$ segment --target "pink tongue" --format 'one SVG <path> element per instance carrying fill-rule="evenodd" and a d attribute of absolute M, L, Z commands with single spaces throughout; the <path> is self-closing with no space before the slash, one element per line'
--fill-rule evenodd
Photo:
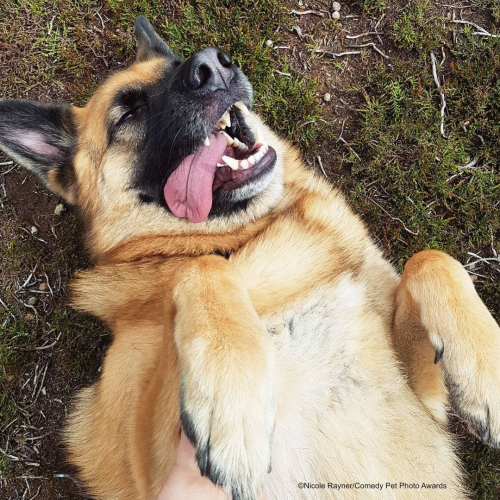
<path fill-rule="evenodd" d="M 204 146 L 197 152 L 185 158 L 170 176 L 164 188 L 164 196 L 167 204 L 174 215 L 181 218 L 187 217 L 192 222 L 197 223 L 201 222 L 207 218 L 212 205 L 212 190 L 216 169 L 216 165 L 221 159 L 227 146 L 227 140 L 221 133 L 210 135 L 210 146 Z"/>

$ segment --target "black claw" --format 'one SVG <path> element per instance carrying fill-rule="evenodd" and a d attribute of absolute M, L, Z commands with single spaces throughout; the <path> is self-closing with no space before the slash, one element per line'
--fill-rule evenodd
<path fill-rule="evenodd" d="M 486 416 L 486 420 L 485 424 L 481 428 L 481 437 L 482 443 L 486 445 L 489 444 L 490 440 L 490 410 L 488 405 L 487 407 Z"/>
<path fill-rule="evenodd" d="M 200 468 L 201 476 L 206 477 L 209 473 L 209 468 L 210 470 L 209 461 L 209 441 L 204 448 L 204 449 L 197 451 L 196 456 L 199 467 Z"/>
<path fill-rule="evenodd" d="M 181 425 L 185 433 L 192 445 L 196 448 L 197 442 L 197 438 L 195 428 L 192 420 L 189 414 L 185 411 L 181 409 L 180 422 L 181 420 Z"/>
<path fill-rule="evenodd" d="M 442 359 L 444 351 L 444 345 L 439 349 L 438 348 L 435 352 L 435 355 L 434 364 L 436 364 Z"/>
<path fill-rule="evenodd" d="M 232 500 L 243 500 L 242 496 L 241 496 L 239 491 L 234 489 L 232 491 Z"/>
<path fill-rule="evenodd" d="M 272 467 L 271 463 L 269 463 L 267 473 L 268 471 L 268 474 L 272 472 Z"/>
<path fill-rule="evenodd" d="M 487 445 L 489 442 L 490 436 L 490 432 L 488 427 L 481 429 L 481 439 L 483 444 Z"/>

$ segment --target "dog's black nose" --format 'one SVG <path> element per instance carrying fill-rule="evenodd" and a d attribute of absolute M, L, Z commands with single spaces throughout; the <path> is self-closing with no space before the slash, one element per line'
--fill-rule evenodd
<path fill-rule="evenodd" d="M 230 56 L 221 50 L 216 48 L 207 48 L 193 55 L 189 60 L 184 63 L 184 73 L 183 84 L 186 90 L 191 91 L 212 91 L 229 89 L 229 85 L 235 74 L 235 71 Z"/>

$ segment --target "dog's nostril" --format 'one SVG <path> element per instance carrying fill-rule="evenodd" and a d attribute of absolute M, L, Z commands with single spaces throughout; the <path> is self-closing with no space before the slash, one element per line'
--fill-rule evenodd
<path fill-rule="evenodd" d="M 213 92 L 219 90 L 228 90 L 228 85 L 232 82 L 236 70 L 229 56 L 220 49 L 212 48 L 207 48 L 195 54 L 183 65 L 184 69 L 181 76 L 184 88 L 188 91 L 200 91 Z"/>
<path fill-rule="evenodd" d="M 217 57 L 220 64 L 225 68 L 230 68 L 232 64 L 232 60 L 228 54 L 222 51 L 218 51 Z"/>
<path fill-rule="evenodd" d="M 209 80 L 212 74 L 212 72 L 208 65 L 202 64 L 195 70 L 193 77 L 193 88 L 198 88 L 204 86 Z"/>

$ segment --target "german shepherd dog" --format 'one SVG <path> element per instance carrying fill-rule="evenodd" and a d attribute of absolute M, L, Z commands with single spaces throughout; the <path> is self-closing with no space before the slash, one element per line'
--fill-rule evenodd
<path fill-rule="evenodd" d="M 154 499 L 172 463 L 182 427 L 195 448 L 200 471 L 236 499 L 253 500 L 264 490 L 271 500 L 327 498 L 467 498 L 463 475 L 447 425 L 447 410 L 450 405 L 488 445 L 500 446 L 500 329 L 476 293 L 465 269 L 451 257 L 433 250 L 413 255 L 399 277 L 340 193 L 301 162 L 298 152 L 274 133 L 252 111 L 252 86 L 226 53 L 214 48 L 203 49 L 184 62 L 164 43 L 144 17 L 136 19 L 138 47 L 136 63 L 106 80 L 83 109 L 64 104 L 45 105 L 26 101 L 0 102 L 0 142 L 2 150 L 41 178 L 52 191 L 78 207 L 86 223 L 86 241 L 97 266 L 76 276 L 72 289 L 74 305 L 103 319 L 113 331 L 113 341 L 106 355 L 100 380 L 78 394 L 64 433 L 71 462 L 79 468 L 84 484 L 97 499 Z"/>

